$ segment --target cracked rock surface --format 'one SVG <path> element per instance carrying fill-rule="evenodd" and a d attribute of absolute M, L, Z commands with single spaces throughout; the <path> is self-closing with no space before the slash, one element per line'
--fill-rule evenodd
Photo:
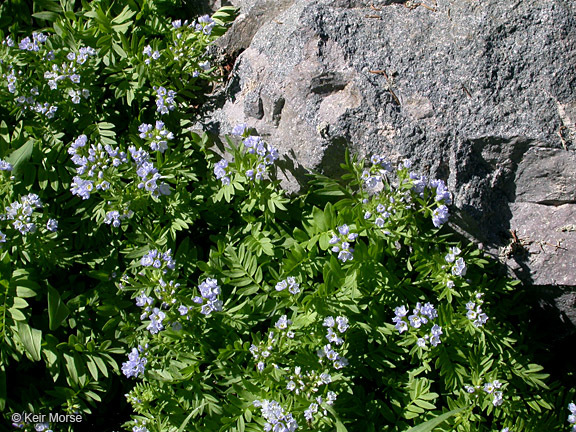
<path fill-rule="evenodd" d="M 312 169 L 336 176 L 346 148 L 365 157 L 378 152 L 394 160 L 408 156 L 419 170 L 433 177 L 444 178 L 454 195 L 454 223 L 495 254 L 499 249 L 517 275 L 534 285 L 576 286 L 576 74 L 576 3 L 570 0 L 487 0 L 480 2 L 442 0 L 407 3 L 402 1 L 322 0 L 230 0 L 242 12 L 231 30 L 220 42 L 220 49 L 236 59 L 221 106 L 212 113 L 203 127 L 224 135 L 239 123 L 247 123 L 281 151 L 287 161 L 285 188 L 296 193 L 304 183 L 304 173 Z M 523 246 L 510 252 L 513 230 Z"/>

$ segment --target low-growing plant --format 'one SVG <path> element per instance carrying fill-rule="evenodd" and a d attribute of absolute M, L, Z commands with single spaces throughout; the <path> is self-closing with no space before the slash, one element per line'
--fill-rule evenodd
<path fill-rule="evenodd" d="M 160 3 L 146 0 L 119 2 L 103 0 L 84 2 L 46 0 L 17 5 L 12 0 L 1 3 L 0 49 L 0 273 L 0 407 L 3 411 L 37 413 L 59 411 L 84 414 L 110 412 L 101 408 L 120 397 L 119 360 L 126 351 L 117 328 L 120 311 L 130 304 L 118 300 L 114 280 L 115 269 L 120 269 L 125 251 L 147 242 L 151 226 L 169 222 L 173 240 L 187 222 L 173 216 L 181 216 L 178 206 L 192 207 L 198 195 L 185 189 L 195 178 L 192 164 L 181 164 L 191 156 L 190 140 L 181 131 L 189 125 L 212 87 L 222 77 L 205 52 L 209 44 L 224 31 L 236 11 L 226 7 L 212 15 L 186 20 L 183 15 L 170 17 L 159 14 Z M 171 193 L 175 200 L 166 206 L 161 197 Z M 168 140 L 177 143 L 164 155 Z M 183 158 L 177 161 L 168 156 L 175 151 Z M 32 15 L 19 12 L 28 8 Z"/>
<path fill-rule="evenodd" d="M 38 21 L 37 31 L 22 35 L 16 23 L 1 45 L 0 123 L 0 288 L 0 407 L 9 414 L 58 412 L 95 416 L 125 394 L 132 413 L 115 413 L 118 424 L 133 432 L 232 431 L 527 431 L 559 430 L 565 426 L 566 405 L 570 411 L 569 423 L 576 423 L 572 390 L 550 379 L 529 348 L 518 282 L 501 277 L 496 266 L 475 245 L 459 243 L 447 228 L 452 197 L 444 182 L 413 171 L 409 160 L 393 161 L 376 154 L 367 162 L 348 155 L 341 168 L 347 173 L 337 180 L 314 174 L 307 192 L 291 198 L 284 194 L 277 179 L 279 152 L 245 125 L 239 125 L 223 140 L 188 130 L 219 71 L 206 56 L 206 47 L 235 15 L 230 7 L 190 21 L 164 19 L 154 1 L 91 1 L 76 9 L 73 1 L 45 1 L 33 15 Z M 81 424 L 17 422 L 13 425 L 26 430 L 85 430 Z"/>

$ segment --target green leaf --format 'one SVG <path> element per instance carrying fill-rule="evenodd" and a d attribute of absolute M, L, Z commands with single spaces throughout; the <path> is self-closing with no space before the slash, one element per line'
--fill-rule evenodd
<path fill-rule="evenodd" d="M 31 328 L 27 323 L 17 321 L 18 334 L 19 338 L 27 352 L 28 352 L 34 361 L 40 361 L 41 357 L 40 357 L 42 337 L 42 332 L 39 330 Z"/>
<path fill-rule="evenodd" d="M 465 406 L 445 413 L 433 419 L 427 421 L 409 429 L 405 432 L 432 432 L 435 428 L 443 423 L 448 419 L 453 416 L 459 413 L 465 409 Z"/>
<path fill-rule="evenodd" d="M 98 369 L 96 365 L 92 359 L 90 359 L 86 364 L 90 373 L 96 382 L 97 380 L 98 382 Z"/>
<path fill-rule="evenodd" d="M 70 312 L 69 308 L 65 304 L 62 300 L 57 290 L 50 286 L 48 286 L 48 303 L 49 325 L 50 330 L 56 330 L 68 316 Z"/>
<path fill-rule="evenodd" d="M 50 22 L 55 21 L 58 17 L 59 16 L 57 13 L 48 11 L 41 11 L 43 12 L 39 12 L 32 14 L 32 17 L 43 20 L 50 21 Z"/>
<path fill-rule="evenodd" d="M 105 363 L 102 359 L 102 358 L 94 356 L 93 359 L 94 362 L 102 374 L 107 378 L 108 376 L 108 370 Z"/>
<path fill-rule="evenodd" d="M 16 174 L 20 171 L 22 165 L 29 160 L 32 154 L 34 146 L 34 139 L 29 139 L 26 143 L 19 148 L 13 151 L 6 159 L 13 167 L 13 173 Z"/>
<path fill-rule="evenodd" d="M 63 354 L 66 364 L 66 368 L 68 372 L 68 380 L 69 384 L 80 384 L 80 379 L 82 372 L 81 367 L 81 363 L 79 358 L 76 354 L 72 355 L 65 353 Z"/>

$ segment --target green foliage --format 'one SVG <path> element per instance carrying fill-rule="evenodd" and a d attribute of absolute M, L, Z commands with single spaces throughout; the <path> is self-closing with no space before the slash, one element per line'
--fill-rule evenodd
<path fill-rule="evenodd" d="M 517 302 L 521 286 L 498 276 L 497 266 L 473 246 L 458 243 L 444 227 L 451 198 L 442 182 L 429 180 L 410 171 L 408 161 L 391 163 L 376 155 L 368 163 L 346 155 L 341 180 L 313 175 L 306 195 L 286 197 L 276 177 L 277 151 L 243 126 L 225 140 L 189 131 L 218 78 L 218 67 L 205 55 L 208 46 L 236 16 L 232 8 L 223 8 L 212 16 L 171 23 L 171 19 L 183 19 L 188 3 L 132 0 L 126 2 L 47 0 L 28 3 L 12 0 L 1 4 L 0 89 L 0 181 L 0 407 L 5 412 L 62 412 L 101 415 L 112 397 L 125 395 L 132 411 L 118 421 L 134 431 L 258 431 L 270 428 L 274 416 L 290 430 L 347 431 L 491 431 L 513 426 L 514 431 L 558 430 L 573 392 L 550 378 L 533 354 Z M 72 430 L 73 424 L 54 424 L 53 430 Z"/>

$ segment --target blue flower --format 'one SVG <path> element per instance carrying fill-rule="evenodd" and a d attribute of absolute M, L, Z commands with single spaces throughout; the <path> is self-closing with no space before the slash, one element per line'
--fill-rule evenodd
<path fill-rule="evenodd" d="M 452 202 L 452 198 L 451 194 L 448 190 L 443 180 L 438 179 L 430 181 L 430 187 L 436 189 L 436 193 L 435 200 L 438 202 L 442 202 L 447 205 L 450 205 Z"/>
<path fill-rule="evenodd" d="M 458 258 L 454 264 L 451 271 L 453 275 L 458 276 L 463 276 L 466 274 L 467 268 L 465 262 L 463 258 Z"/>
<path fill-rule="evenodd" d="M 58 221 L 54 219 L 48 219 L 46 227 L 49 231 L 53 232 L 57 231 L 58 227 Z"/>
<path fill-rule="evenodd" d="M 13 170 L 13 166 L 9 163 L 5 161 L 0 159 L 0 171 L 11 171 Z"/>
<path fill-rule="evenodd" d="M 400 334 L 407 330 L 411 327 L 416 329 L 420 329 L 438 316 L 436 309 L 430 302 L 422 305 L 419 301 L 413 310 L 413 314 L 407 317 L 408 313 L 408 308 L 404 305 L 395 308 L 395 317 L 391 320 L 395 323 L 395 327 Z M 417 345 L 422 348 L 426 347 L 428 340 L 434 347 L 441 343 L 440 336 L 442 333 L 442 328 L 436 324 L 434 324 L 431 329 L 430 335 L 427 334 L 417 339 Z"/>
<path fill-rule="evenodd" d="M 165 129 L 165 124 L 161 121 L 156 121 L 154 128 L 151 124 L 141 124 L 138 129 L 140 133 L 140 138 L 150 140 L 149 144 L 152 150 L 157 151 L 164 153 L 164 151 L 168 149 L 168 141 L 172 140 L 174 137 L 173 133 Z"/>
<path fill-rule="evenodd" d="M 154 308 L 152 312 L 149 316 L 150 321 L 151 321 L 147 327 L 151 334 L 156 334 L 160 331 L 164 329 L 162 322 L 166 317 L 165 313 L 158 308 Z"/>
<path fill-rule="evenodd" d="M 568 420 L 569 424 L 576 424 L 576 404 L 572 403 L 569 403 L 568 408 L 571 414 L 568 416 Z M 572 432 L 576 430 L 576 426 L 573 426 Z"/>
<path fill-rule="evenodd" d="M 122 366 L 122 371 L 125 376 L 129 378 L 132 377 L 138 377 L 143 375 L 145 371 L 145 367 L 147 363 L 147 358 L 144 356 L 140 357 L 141 350 L 133 348 L 131 352 L 128 357 L 128 361 L 124 362 Z"/>
<path fill-rule="evenodd" d="M 198 22 L 195 26 L 196 31 L 201 32 L 206 35 L 210 35 L 214 26 L 215 26 L 215 21 L 208 15 L 204 15 L 198 18 Z"/>
<path fill-rule="evenodd" d="M 241 136 L 246 132 L 248 127 L 247 126 L 245 123 L 243 123 L 235 126 L 232 131 L 232 135 Z"/>
<path fill-rule="evenodd" d="M 136 164 L 136 172 L 142 181 L 136 186 L 140 189 L 144 189 L 152 194 L 152 196 L 157 198 L 162 195 L 170 195 L 170 187 L 165 183 L 158 184 L 158 181 L 162 178 L 155 166 L 151 163 L 149 153 L 142 149 L 137 149 L 132 145 L 128 149 L 132 158 Z"/>
<path fill-rule="evenodd" d="M 353 241 L 357 238 L 358 234 L 354 233 L 350 233 L 349 226 L 345 224 L 336 228 L 341 236 L 344 236 L 344 240 L 332 233 L 332 237 L 329 241 L 329 244 L 335 245 L 330 249 L 334 252 L 338 252 L 338 258 L 343 262 L 353 259 L 353 255 L 354 249 L 349 246 L 351 246 L 349 242 Z"/>
<path fill-rule="evenodd" d="M 291 413 L 286 414 L 284 410 L 279 403 L 273 400 L 272 401 L 266 400 L 255 400 L 253 403 L 254 406 L 261 409 L 261 413 L 266 421 L 264 428 L 265 431 L 282 432 L 293 432 L 298 429 L 298 425 Z"/>
<path fill-rule="evenodd" d="M 159 87 L 155 87 L 153 88 L 156 93 L 156 99 L 157 111 L 162 115 L 166 114 L 175 109 L 176 105 L 175 100 L 176 92 L 172 90 L 167 90 L 161 86 Z"/>
<path fill-rule="evenodd" d="M 432 221 L 435 227 L 437 227 L 437 228 L 441 226 L 448 221 L 449 217 L 449 213 L 448 209 L 445 205 L 441 205 L 433 211 L 432 216 Z"/>
<path fill-rule="evenodd" d="M 281 281 L 276 284 L 275 288 L 277 291 L 281 291 L 287 288 L 288 288 L 289 292 L 294 295 L 298 294 L 300 291 L 299 285 L 294 277 L 289 277 L 285 280 Z"/>
<path fill-rule="evenodd" d="M 214 171 L 216 178 L 221 180 L 222 184 L 226 185 L 230 183 L 230 180 L 227 174 L 226 168 L 228 167 L 228 162 L 226 159 L 222 159 L 217 163 L 215 164 Z"/>
<path fill-rule="evenodd" d="M 140 264 L 145 267 L 149 267 L 151 266 L 159 269 L 165 267 L 168 269 L 173 270 L 175 267 L 175 262 L 172 257 L 170 249 L 164 253 L 162 253 L 155 249 L 151 250 L 141 258 Z M 167 273 L 166 268 L 162 272 Z"/>
<path fill-rule="evenodd" d="M 37 229 L 36 224 L 32 221 L 34 209 L 42 207 L 42 203 L 37 194 L 31 194 L 20 197 L 20 200 L 12 203 L 6 208 L 7 212 L 3 217 L 7 220 L 13 220 L 13 227 L 18 230 L 21 234 L 34 233 Z"/>
<path fill-rule="evenodd" d="M 474 327 L 481 327 L 486 323 L 489 318 L 486 314 L 482 312 L 481 306 L 483 303 L 482 296 L 485 294 L 481 293 L 476 293 L 475 297 L 476 301 L 471 301 L 466 304 L 467 314 L 467 318 L 473 322 Z"/>
<path fill-rule="evenodd" d="M 199 303 L 203 303 L 201 309 L 201 313 L 205 315 L 209 315 L 215 311 L 221 311 L 222 309 L 223 302 L 217 298 L 221 291 L 219 286 L 217 280 L 212 278 L 208 278 L 199 285 L 199 289 L 201 297 Z M 197 302 L 196 299 L 192 300 Z"/>
<path fill-rule="evenodd" d="M 50 431 L 49 430 L 50 426 L 48 422 L 44 422 L 40 423 L 36 423 L 34 427 L 35 431 L 40 432 L 52 432 Z"/>
<path fill-rule="evenodd" d="M 136 305 L 142 307 L 150 305 L 150 306 L 154 303 L 154 299 L 152 297 L 148 296 L 142 291 L 140 295 L 136 297 Z"/>
<path fill-rule="evenodd" d="M 287 318 L 287 315 L 282 315 L 275 324 L 275 327 L 280 330 L 284 330 L 288 328 L 288 326 L 292 324 L 292 321 Z"/>

